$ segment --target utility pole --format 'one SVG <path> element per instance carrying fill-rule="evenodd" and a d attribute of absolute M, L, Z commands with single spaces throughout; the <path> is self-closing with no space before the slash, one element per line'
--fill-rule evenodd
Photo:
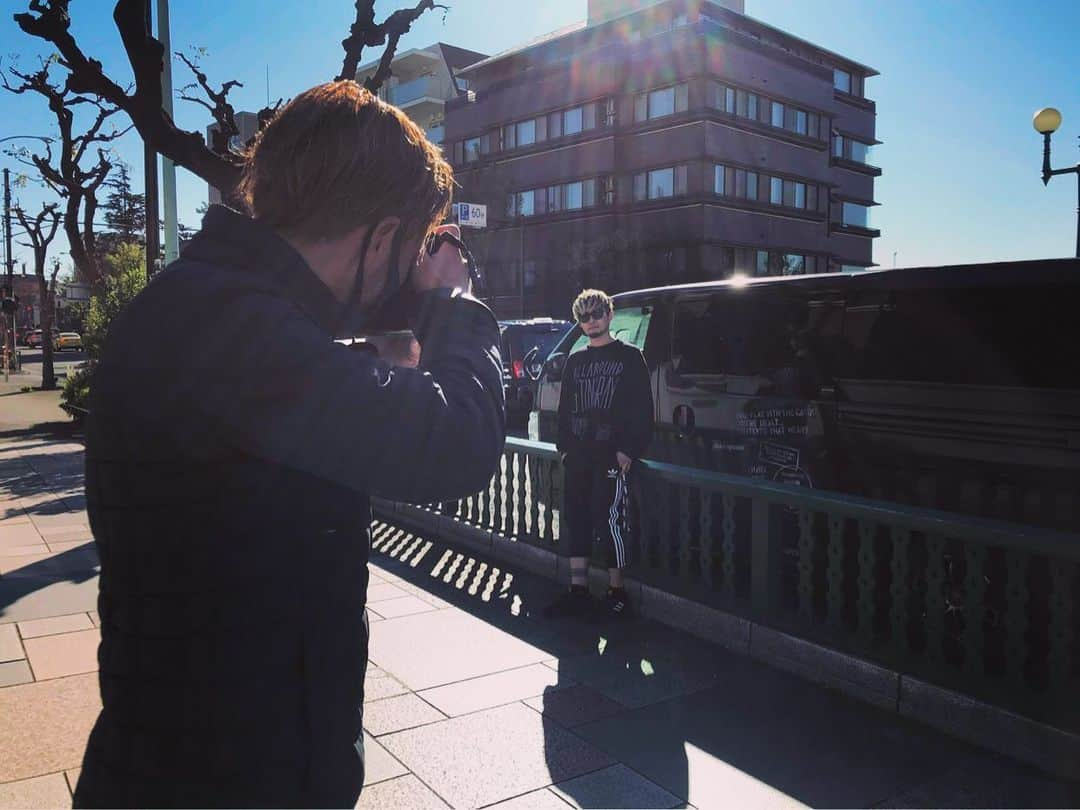
<path fill-rule="evenodd" d="M 164 262 L 166 266 L 178 258 L 178 222 L 176 188 L 176 170 L 174 161 L 162 155 L 162 187 L 164 210 L 164 235 L 165 251 Z M 169 119 L 173 118 L 173 98 L 171 60 L 171 44 L 168 0 L 157 0 L 158 20 L 158 37 L 164 48 L 163 72 L 161 76 L 163 108 Z"/>
<path fill-rule="evenodd" d="M 4 217 L 3 222 L 4 228 L 5 248 L 8 293 L 13 300 L 15 296 L 14 285 L 14 260 L 12 252 L 11 214 L 10 193 L 10 169 L 3 168 L 4 194 L 3 202 L 4 208 Z M 7 382 L 15 349 L 15 313 L 11 312 L 9 320 L 4 314 L 4 323 L 6 335 L 4 343 L 4 378 Z"/>
<path fill-rule="evenodd" d="M 148 281 L 153 274 L 160 249 L 158 225 L 158 208 L 157 153 L 144 138 L 144 164 L 146 251 L 146 271 Z M 144 0 L 145 4 L 148 36 L 152 36 L 152 17 L 151 0 Z M 165 60 L 170 59 L 169 55 L 166 51 Z"/>

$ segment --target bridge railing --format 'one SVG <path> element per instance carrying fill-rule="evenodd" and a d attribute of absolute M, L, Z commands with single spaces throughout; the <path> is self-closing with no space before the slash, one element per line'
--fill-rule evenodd
<path fill-rule="evenodd" d="M 639 580 L 696 601 L 911 674 L 1063 728 L 1080 729 L 1080 536 L 655 462 L 643 462 L 631 477 L 636 562 L 630 573 Z M 508 438 L 500 469 L 486 490 L 460 501 L 425 507 L 442 515 L 516 541 L 560 551 L 563 471 L 554 445 Z"/>

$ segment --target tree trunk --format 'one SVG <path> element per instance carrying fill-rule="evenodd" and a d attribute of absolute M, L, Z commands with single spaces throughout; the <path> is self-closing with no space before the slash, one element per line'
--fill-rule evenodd
<path fill-rule="evenodd" d="M 54 366 L 54 350 L 52 338 L 52 330 L 54 321 L 53 312 L 53 293 L 48 282 L 42 275 L 38 277 L 39 290 L 39 298 L 42 302 L 41 309 L 42 349 L 43 353 L 42 372 L 42 390 L 56 390 L 56 380 Z"/>

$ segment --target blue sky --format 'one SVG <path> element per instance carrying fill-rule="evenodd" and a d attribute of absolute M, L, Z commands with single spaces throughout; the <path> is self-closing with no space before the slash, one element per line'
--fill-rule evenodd
<path fill-rule="evenodd" d="M 882 75 L 868 82 L 867 94 L 877 102 L 879 147 L 873 160 L 885 170 L 876 187 L 875 224 L 884 234 L 875 244 L 875 261 L 886 267 L 977 261 L 1072 256 L 1075 242 L 1077 189 L 1075 176 L 1057 177 L 1045 190 L 1040 180 L 1041 140 L 1029 124 L 1033 111 L 1049 104 L 1062 110 L 1065 122 L 1055 138 L 1054 161 L 1058 168 L 1080 162 L 1080 4 L 1069 0 L 1041 0 L 1037 3 L 1001 0 L 860 0 L 746 0 L 747 14 L 878 69 Z M 235 78 L 245 83 L 230 96 L 238 109 L 257 109 L 265 103 L 268 66 L 271 97 L 288 96 L 335 76 L 343 58 L 340 44 L 355 11 L 351 0 L 217 2 L 211 15 L 202 0 L 171 0 L 173 50 L 205 46 L 204 69 L 216 83 Z M 440 40 L 491 54 L 585 17 L 587 0 L 445 0 L 452 11 L 428 13 L 401 45 L 420 48 Z M 73 29 L 85 51 L 101 60 L 110 76 L 124 85 L 132 78 L 106 0 L 71 0 Z M 54 127 L 41 98 L 0 93 L 0 135 L 51 133 Z M 16 28 L 10 16 L 27 8 L 27 0 L 0 0 L 0 56 L 20 55 L 23 68 L 48 51 Z M 196 207 L 206 199 L 205 183 L 179 169 L 180 221 L 197 226 Z M 118 143 L 118 154 L 132 166 L 138 188 L 142 185 L 141 143 L 133 133 Z M 202 130 L 208 122 L 203 108 L 177 101 L 177 120 L 182 126 Z M 28 207 L 47 195 L 29 187 L 16 193 Z M 379 2 L 379 16 L 412 0 Z M 175 87 L 187 83 L 186 67 L 174 65 Z M 29 260 L 29 251 L 16 247 L 16 261 Z M 9 157 L 0 156 L 0 165 L 17 168 Z"/>

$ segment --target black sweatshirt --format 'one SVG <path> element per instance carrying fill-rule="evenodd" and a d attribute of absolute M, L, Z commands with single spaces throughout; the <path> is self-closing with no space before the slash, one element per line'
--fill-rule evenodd
<path fill-rule="evenodd" d="M 563 373 L 559 406 L 557 446 L 561 453 L 575 454 L 580 452 L 596 455 L 612 454 L 617 451 L 637 460 L 645 453 L 652 436 L 654 414 L 650 375 L 640 349 L 617 340 L 602 347 L 588 347 L 569 356 Z"/>

